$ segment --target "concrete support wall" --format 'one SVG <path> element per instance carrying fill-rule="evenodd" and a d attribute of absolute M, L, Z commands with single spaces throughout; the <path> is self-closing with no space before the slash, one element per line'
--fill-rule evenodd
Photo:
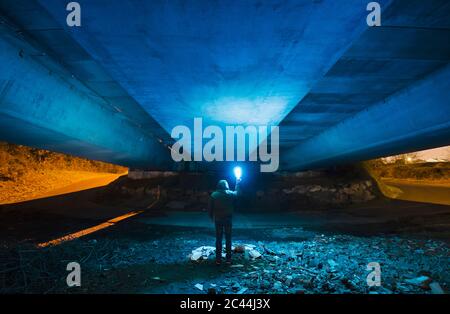
<path fill-rule="evenodd" d="M 71 77 L 62 77 L 39 62 L 39 56 L 34 56 L 28 51 L 24 51 L 21 47 L 22 43 L 15 38 L 2 31 L 0 35 L 0 140 L 43 148 L 51 150 L 124 165 L 152 169 L 171 169 L 170 151 L 142 129 L 122 117 L 120 113 L 108 108 L 97 99 L 80 90 L 71 83 Z"/>
<path fill-rule="evenodd" d="M 297 146 L 281 155 L 283 169 L 290 170 L 304 169 L 327 166 L 334 164 L 368 159 L 431 148 L 450 144 L 450 64 L 442 69 L 417 82 L 416 84 L 365 110 Z"/>

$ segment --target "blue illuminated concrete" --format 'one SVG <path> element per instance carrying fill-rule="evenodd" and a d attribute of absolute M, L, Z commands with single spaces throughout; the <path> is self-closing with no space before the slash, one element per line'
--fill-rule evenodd
<path fill-rule="evenodd" d="M 173 127 L 182 124 L 192 127 L 193 117 L 203 117 L 204 125 L 271 124 L 280 126 L 280 152 L 284 168 L 293 170 L 331 165 L 437 146 L 450 144 L 446 122 L 450 121 L 447 109 L 450 90 L 434 83 L 434 75 L 445 73 L 450 60 L 450 3 L 446 0 L 404 0 L 382 1 L 382 27 L 368 28 L 366 24 L 366 0 L 335 1 L 290 0 L 286 1 L 230 0 L 209 1 L 80 0 L 82 11 L 82 27 L 69 29 L 65 23 L 65 0 L 1 0 L 0 13 L 10 17 L 21 32 L 45 47 L 43 51 L 67 71 L 60 71 L 43 56 L 37 58 L 45 69 L 55 72 L 83 95 L 93 99 L 96 108 L 101 104 L 108 113 L 104 113 L 106 123 L 89 124 L 90 133 L 99 133 L 95 142 L 86 134 L 67 133 L 63 122 L 50 126 L 44 114 L 28 124 L 33 115 L 22 110 L 15 116 L 2 114 L 0 136 L 22 144 L 25 138 L 36 146 L 88 156 L 102 156 L 103 160 L 152 167 L 160 162 L 144 156 L 164 156 L 154 144 L 153 138 L 170 145 L 169 134 Z M 36 95 L 52 97 L 59 90 L 32 85 L 34 89 L 42 87 Z M 66 117 L 88 119 L 90 114 L 70 111 Z M 13 75 L 15 81 L 28 87 L 32 86 L 19 75 Z M 22 102 L 22 95 L 8 94 L 10 101 Z M 17 65 L 6 58 L 2 61 L 11 71 Z M 399 96 L 411 90 L 416 91 L 406 100 Z M 41 55 L 42 50 L 29 52 L 26 48 L 26 54 Z M 145 142 L 141 148 L 138 138 L 144 134 Z M 154 154 L 144 152 L 149 146 Z M 434 131 L 425 131 L 434 125 Z M 427 108 L 435 108 L 430 114 Z"/>
<path fill-rule="evenodd" d="M 0 139 L 11 142 L 63 152 L 98 160 L 102 160 L 135 167 L 151 166 L 155 169 L 170 169 L 171 161 L 168 149 L 163 146 L 154 138 L 144 133 L 143 130 L 132 124 L 118 113 L 108 108 L 104 104 L 83 92 L 65 78 L 54 72 L 39 62 L 39 57 L 31 54 L 34 50 L 2 27 L 0 41 L 0 63 L 2 67 L 0 74 Z"/>
<path fill-rule="evenodd" d="M 107 1 L 90 0 L 80 2 L 83 12 L 83 25 L 79 28 L 66 28 L 73 38 L 119 82 L 163 127 L 169 134 L 175 125 L 192 125 L 193 117 L 202 117 L 205 125 L 212 124 L 222 126 L 227 124 L 258 125 L 264 124 L 277 125 L 298 103 L 309 91 L 315 82 L 322 77 L 344 52 L 353 40 L 366 29 L 366 1 L 324 1 L 296 0 L 282 1 L 211 1 L 207 0 L 195 1 Z M 48 10 L 61 26 L 65 24 L 65 16 L 60 12 L 65 0 L 44 0 L 39 3 Z M 390 1 L 380 1 L 384 5 Z"/>
<path fill-rule="evenodd" d="M 446 0 L 423 1 L 419 0 L 394 0 L 382 13 L 382 26 L 369 28 L 358 38 L 354 41 L 342 56 L 325 75 L 313 87 L 310 91 L 280 124 L 280 138 L 282 150 L 287 150 L 323 132 L 344 120 L 371 106 L 379 103 L 393 94 L 411 85 L 448 64 L 450 59 L 450 2 Z M 365 128 L 371 128 L 370 123 Z"/>
<path fill-rule="evenodd" d="M 383 101 L 347 119 L 333 127 L 293 148 L 282 155 L 283 169 L 306 169 L 344 163 L 404 152 L 421 150 L 450 144 L 450 100 L 449 96 L 450 64 L 442 69 Z"/>

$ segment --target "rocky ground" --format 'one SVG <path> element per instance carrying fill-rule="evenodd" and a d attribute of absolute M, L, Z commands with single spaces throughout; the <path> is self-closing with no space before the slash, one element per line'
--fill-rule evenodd
<path fill-rule="evenodd" d="M 214 230 L 204 211 L 210 192 L 214 187 L 217 178 L 193 174 L 134 180 L 123 177 L 103 188 L 87 190 L 60 196 L 0 207 L 0 293 L 270 293 L 302 293 L 306 294 L 359 293 L 440 293 L 448 291 L 450 282 L 449 262 L 450 206 L 388 200 L 382 197 L 373 181 L 361 176 L 307 172 L 255 180 L 243 186 L 247 199 L 237 205 L 233 235 L 235 250 L 232 266 L 222 265 L 218 268 L 214 262 Z M 137 210 L 142 213 L 86 236 L 52 247 L 38 248 L 36 244 L 101 224 L 110 219 Z M 67 264 L 75 261 L 81 265 L 81 287 L 67 287 Z M 367 266 L 380 265 L 381 286 L 368 286 L 367 279 L 373 270 Z M 203 246 L 210 247 L 198 254 L 195 250 Z M 148 208 L 157 199 L 157 206 Z"/>
<path fill-rule="evenodd" d="M 355 293 L 441 293 L 448 289 L 450 281 L 448 266 L 450 260 L 448 242 L 408 236 L 385 235 L 366 237 L 344 234 L 321 233 L 299 227 L 285 228 L 239 229 L 234 231 L 234 253 L 232 266 L 214 264 L 214 251 L 205 259 L 192 260 L 192 251 L 202 246 L 210 246 L 214 244 L 213 229 L 146 225 L 135 220 L 53 248 L 41 249 L 26 247 L 0 250 L 0 274 L 1 292 L 100 293 L 300 293 L 304 294 Z M 79 261 L 82 271 L 82 287 L 68 288 L 65 284 L 66 264 L 71 261 Z M 381 265 L 381 286 L 368 287 L 367 277 L 371 271 L 366 268 L 371 261 Z M 248 248 L 259 253 L 252 255 Z"/>

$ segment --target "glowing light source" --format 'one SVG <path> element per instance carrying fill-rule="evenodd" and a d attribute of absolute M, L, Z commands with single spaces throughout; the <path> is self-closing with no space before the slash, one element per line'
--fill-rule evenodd
<path fill-rule="evenodd" d="M 242 168 L 240 167 L 235 167 L 233 171 L 236 178 L 237 179 L 241 179 L 242 175 Z"/>

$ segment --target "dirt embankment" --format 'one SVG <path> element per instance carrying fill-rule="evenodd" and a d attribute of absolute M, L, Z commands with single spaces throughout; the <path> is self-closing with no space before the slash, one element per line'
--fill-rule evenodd
<path fill-rule="evenodd" d="M 363 162 L 363 165 L 366 169 L 377 182 L 378 186 L 384 195 L 390 198 L 420 202 L 450 205 L 450 162 L 426 163 L 422 163 L 410 164 L 402 162 L 398 162 L 390 164 L 385 164 L 380 159 Z"/>
<path fill-rule="evenodd" d="M 389 164 L 383 163 L 381 159 L 375 159 L 363 163 L 365 167 L 371 175 L 380 178 L 392 180 L 391 179 L 426 182 L 445 182 L 450 183 L 450 162 L 438 162 L 410 163 L 398 162 Z"/>
<path fill-rule="evenodd" d="M 24 146 L 0 142 L 0 204 L 14 203 L 44 196 L 52 191 L 66 187 L 76 182 L 96 178 L 100 176 L 111 174 L 117 174 L 126 172 L 127 168 L 107 163 L 80 158 L 72 156 Z"/>

